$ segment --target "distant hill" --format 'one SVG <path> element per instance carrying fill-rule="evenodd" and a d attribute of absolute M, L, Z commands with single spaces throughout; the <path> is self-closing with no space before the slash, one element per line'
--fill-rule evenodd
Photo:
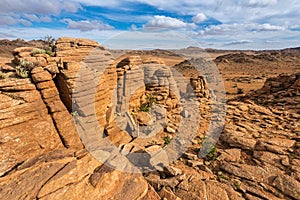
<path fill-rule="evenodd" d="M 42 48 L 45 43 L 44 41 L 40 40 L 36 40 L 26 41 L 22 39 L 11 40 L 3 39 L 4 40 L 0 40 L 0 55 L 11 55 L 13 49 L 20 47 L 27 46 L 32 46 L 40 48 Z"/>

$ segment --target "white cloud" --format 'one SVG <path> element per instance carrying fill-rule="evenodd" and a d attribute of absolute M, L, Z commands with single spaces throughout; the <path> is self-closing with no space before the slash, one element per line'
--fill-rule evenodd
<path fill-rule="evenodd" d="M 34 14 L 24 14 L 23 17 L 24 18 L 32 22 L 50 22 L 52 21 L 51 17 L 47 16 L 38 16 Z"/>
<path fill-rule="evenodd" d="M 6 39 L 4 38 L 14 39 L 21 38 L 25 40 L 39 39 L 47 35 L 51 35 L 55 38 L 63 37 L 86 38 L 94 40 L 99 42 L 100 43 L 116 35 L 120 34 L 120 31 L 114 30 L 106 30 L 102 31 L 98 30 L 94 30 L 86 32 L 83 32 L 77 29 L 65 29 L 67 28 L 62 29 L 40 28 L 26 27 L 22 28 L 6 27 L 1 27 L 0 25 L 0 39 Z"/>
<path fill-rule="evenodd" d="M 73 0 L 73 1 L 83 4 L 90 6 L 95 6 L 108 7 L 112 7 L 119 6 L 125 1 L 119 0 L 108 0 L 110 1 L 105 0 L 101 0 L 97 1 L 93 0 Z"/>
<path fill-rule="evenodd" d="M 286 28 L 282 27 L 272 27 L 275 25 L 265 25 L 259 24 L 249 23 L 247 24 L 224 24 L 216 26 L 212 26 L 201 31 L 195 39 L 196 39 L 202 43 L 205 42 L 206 47 L 210 48 L 231 49 L 252 49 L 256 50 L 263 49 L 280 49 L 290 47 L 297 46 L 300 42 L 299 32 L 290 30 Z M 266 41 L 277 41 L 271 43 Z"/>
<path fill-rule="evenodd" d="M 0 13 L 0 25 L 6 25 L 17 24 L 18 22 L 17 17 L 19 16 L 11 15 L 13 16 L 5 15 L 1 15 Z"/>
<path fill-rule="evenodd" d="M 252 32 L 258 32 L 275 31 L 273 32 L 281 31 L 285 30 L 285 28 L 281 26 L 277 26 L 269 24 L 256 24 L 252 23 L 242 24 L 235 23 L 233 24 L 227 24 L 215 25 L 208 27 L 203 30 L 202 30 L 198 33 L 201 35 L 230 35 L 244 34 L 247 32 L 251 33 Z"/>
<path fill-rule="evenodd" d="M 33 22 L 39 22 L 40 20 L 38 16 L 34 14 L 24 14 L 23 17 Z"/>
<path fill-rule="evenodd" d="M 22 18 L 20 15 L 20 14 L 13 13 L 10 15 L 3 14 L 2 16 L 0 13 L 0 26 L 4 26 L 8 27 L 10 25 L 23 24 L 21 25 L 27 26 L 31 26 L 32 24 L 30 20 Z"/>
<path fill-rule="evenodd" d="M 41 22 L 51 22 L 52 20 L 52 18 L 48 16 L 41 16 L 40 19 Z"/>
<path fill-rule="evenodd" d="M 212 0 L 208 1 L 200 0 L 199 1 L 191 0 L 171 1 L 169 0 L 128 0 L 134 2 L 139 2 L 148 4 L 162 10 L 174 13 L 185 15 L 196 15 L 200 12 L 198 10 L 205 11 L 206 16 L 216 19 L 224 23 L 268 23 L 282 26 L 284 22 L 290 22 L 300 18 L 300 1 L 294 0 L 287 0 L 283 1 L 275 0 Z"/>
<path fill-rule="evenodd" d="M 187 23 L 175 18 L 168 17 L 159 15 L 157 15 L 153 17 L 142 27 L 146 30 L 154 30 L 169 29 L 173 29 L 190 28 L 195 28 L 196 26 L 195 24 L 191 23 Z"/>
<path fill-rule="evenodd" d="M 207 16 L 203 13 L 198 13 L 197 15 L 192 18 L 193 22 L 195 23 L 199 23 L 204 21 L 207 20 Z"/>
<path fill-rule="evenodd" d="M 132 24 L 131 26 L 131 30 L 135 31 L 139 30 L 135 24 Z"/>
<path fill-rule="evenodd" d="M 57 15 L 61 13 L 62 11 L 71 12 L 75 12 L 79 9 L 81 8 L 80 4 L 76 2 L 71 1 L 55 0 L 48 1 L 32 0 L 21 1 L 19 0 L 2 0 L 0 9 L 0 13 L 14 13 L 12 12 L 19 13 L 37 14 L 46 15 Z"/>
<path fill-rule="evenodd" d="M 241 45 L 248 44 L 254 42 L 250 40 L 239 40 L 237 41 L 233 41 L 225 43 L 224 46 Z"/>
<path fill-rule="evenodd" d="M 264 24 L 257 25 L 256 30 L 259 31 L 281 31 L 285 29 L 284 27 L 272 25 L 266 23 Z"/>
<path fill-rule="evenodd" d="M 232 34 L 246 30 L 248 24 L 239 24 L 236 23 L 232 24 L 226 24 L 216 25 L 210 26 L 199 32 L 200 35 L 217 35 L 228 34 Z"/>
<path fill-rule="evenodd" d="M 100 30 L 100 31 L 105 30 L 110 30 L 114 28 L 108 24 L 103 23 L 102 21 L 96 20 L 90 20 L 74 21 L 70 19 L 65 19 L 61 21 L 64 22 L 68 24 L 68 28 L 71 29 L 77 29 L 81 31 L 85 31 Z"/>
<path fill-rule="evenodd" d="M 277 4 L 277 0 L 248 0 L 247 5 L 247 6 L 252 7 L 264 7 Z"/>
<path fill-rule="evenodd" d="M 55 0 L 48 1 L 32 0 L 21 1 L 17 0 L 2 0 L 0 8 L 0 25 L 12 25 L 20 23 L 26 26 L 31 26 L 33 22 L 51 22 L 52 20 L 50 16 L 57 16 L 64 12 L 69 12 L 73 13 L 78 11 L 82 7 L 79 3 L 71 1 Z"/>
<path fill-rule="evenodd" d="M 0 39 L 12 39 L 10 38 L 14 39 L 18 36 L 13 35 L 9 33 L 4 33 L 0 32 Z"/>
<path fill-rule="evenodd" d="M 291 29 L 289 30 L 300 31 L 300 24 L 295 24 L 293 25 L 292 25 L 287 28 Z"/>
<path fill-rule="evenodd" d="M 25 26 L 31 26 L 32 24 L 30 21 L 22 19 L 21 19 L 17 21 Z"/>

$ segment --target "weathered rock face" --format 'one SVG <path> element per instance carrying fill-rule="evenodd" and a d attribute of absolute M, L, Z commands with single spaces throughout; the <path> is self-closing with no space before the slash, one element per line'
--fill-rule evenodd
<path fill-rule="evenodd" d="M 145 200 L 174 199 L 200 200 L 205 199 L 300 199 L 300 141 L 299 116 L 295 111 L 298 105 L 299 75 L 274 78 L 267 81 L 264 88 L 256 93 L 258 98 L 254 102 L 247 94 L 242 101 L 232 100 L 228 101 L 226 124 L 219 141 L 206 157 L 199 159 L 197 154 L 202 142 L 210 120 L 209 92 L 204 79 L 187 60 L 173 67 L 184 76 L 179 76 L 159 58 L 149 58 L 145 59 L 141 56 L 131 54 L 116 60 L 110 52 L 93 41 L 83 39 L 61 38 L 57 40 L 56 56 L 31 55 L 33 48 L 20 48 L 15 50 L 15 62 L 25 59 L 35 61 L 43 57 L 45 62 L 31 71 L 30 78 L 6 78 L 0 80 L 0 199 L 141 199 Z M 176 96 L 175 88 L 177 79 L 184 79 L 193 85 L 191 89 L 201 101 L 201 121 L 197 135 L 192 141 L 192 145 L 182 157 L 168 166 L 161 165 L 154 171 L 142 175 L 138 173 L 132 174 L 123 172 L 109 166 L 123 165 L 120 170 L 133 171 L 133 165 L 122 157 L 113 155 L 105 147 L 101 149 L 99 138 L 106 138 L 125 155 L 131 152 L 144 152 L 155 158 L 155 152 L 163 149 L 172 137 L 176 137 L 178 125 L 182 119 L 190 117 L 191 113 L 181 110 L 181 105 Z M 129 110 L 133 123 L 140 124 L 140 130 L 156 124 L 148 107 L 154 99 L 167 111 L 160 116 L 165 123 L 162 129 L 154 127 L 158 134 L 150 137 L 140 138 L 132 134 L 117 120 L 119 111 Z M 290 95 L 283 95 L 284 101 L 266 106 L 262 105 L 269 96 L 286 94 Z M 123 102 L 125 96 L 130 96 L 126 101 L 128 105 L 115 108 L 114 102 Z M 142 86 L 133 91 L 126 90 L 126 85 L 133 86 L 140 82 Z M 84 130 L 88 137 L 79 138 L 78 130 Z M 102 163 L 90 153 L 95 153 L 104 159 Z M 285 111 L 278 109 L 281 104 L 285 107 Z M 95 133 L 96 126 L 100 126 L 99 131 Z M 204 66 L 208 63 L 199 60 Z M 127 82 L 121 81 L 127 76 Z M 156 158 L 162 161 L 163 156 Z M 143 163 L 143 159 L 136 161 Z M 147 68 L 141 69 L 144 64 Z"/>
<path fill-rule="evenodd" d="M 52 79 L 52 75 L 47 71 L 40 67 L 36 67 L 31 72 L 33 81 L 36 85 L 46 106 L 47 106 L 48 112 L 51 116 L 53 121 L 54 126 L 55 126 L 64 146 L 68 148 L 72 148 L 81 149 L 82 145 L 73 122 L 73 118 L 60 98 L 59 92 Z"/>
<path fill-rule="evenodd" d="M 31 83 L 30 79 L 11 79 L 9 80 L 0 80 L 1 101 L 0 105 L 1 109 L 0 113 L 1 125 L 0 124 L 1 139 L 0 148 L 1 154 L 0 175 L 4 175 L 26 160 L 39 154 L 45 153 L 64 146 L 60 139 L 52 119 L 44 102 L 39 91 L 38 91 L 33 83 Z"/>
<path fill-rule="evenodd" d="M 72 199 L 128 199 L 128 200 L 141 198 L 147 195 L 148 187 L 147 183 L 140 174 L 131 175 L 109 168 L 101 163 L 89 154 L 85 152 L 79 152 L 75 154 L 71 151 L 63 149 L 53 151 L 46 154 L 39 155 L 30 159 L 18 166 L 17 171 L 9 175 L 3 177 L 0 182 L 1 190 L 0 199 L 65 199 L 63 198 Z"/>
<path fill-rule="evenodd" d="M 288 112 L 283 112 L 273 108 L 271 109 L 260 106 L 251 101 L 245 102 L 239 102 L 234 100 L 229 102 L 227 109 L 227 121 L 219 142 L 217 143 L 215 151 L 211 151 L 205 158 L 201 159 L 197 158 L 197 153 L 194 149 L 196 145 L 179 160 L 172 164 L 175 168 L 170 169 L 166 169 L 158 174 L 152 173 L 146 176 L 147 181 L 157 190 L 162 197 L 174 199 L 178 198 L 185 199 L 294 199 L 298 199 L 299 191 L 299 128 L 296 122 L 298 119 L 288 117 Z"/>
<path fill-rule="evenodd" d="M 100 45 L 96 42 L 91 40 L 70 38 L 62 37 L 64 38 L 59 38 L 56 43 L 56 52 L 57 50 L 56 56 L 59 57 L 64 57 L 63 62 L 68 62 L 66 63 L 73 62 L 78 62 L 82 61 L 86 58 L 93 48 L 97 47 Z"/>
<path fill-rule="evenodd" d="M 212 63 L 200 58 L 196 59 L 194 59 L 186 60 L 180 63 L 175 65 L 174 68 L 180 73 L 187 79 L 189 80 L 191 87 L 187 89 L 187 93 L 192 96 L 195 96 L 199 98 L 206 98 L 206 99 L 210 97 L 210 93 L 208 89 L 206 81 L 203 75 L 206 75 L 204 74 L 200 74 L 200 69 L 204 68 L 209 69 L 215 63 Z"/>
<path fill-rule="evenodd" d="M 216 62 L 223 62 L 228 63 L 232 62 L 239 63 L 252 63 L 260 60 L 267 61 L 278 61 L 278 53 L 276 54 L 267 53 L 263 53 L 256 55 L 248 55 L 244 53 L 238 53 L 234 54 L 229 54 L 220 56 L 215 59 Z"/>
<path fill-rule="evenodd" d="M 257 91 L 254 93 L 249 95 L 250 98 L 258 103 L 263 105 L 274 106 L 277 108 L 282 108 L 287 111 L 294 113 L 300 114 L 300 110 L 299 106 L 300 100 L 300 74 L 295 74 L 293 75 L 281 75 L 277 77 L 273 78 L 269 78 L 265 83 L 262 89 Z"/>
<path fill-rule="evenodd" d="M 90 89 L 89 81 L 94 80 L 88 70 L 82 70 L 86 64 L 91 65 L 100 63 L 105 59 L 112 59 L 108 56 L 94 58 L 91 53 L 95 46 L 100 46 L 96 42 L 83 39 L 61 38 L 57 41 L 56 57 L 52 57 L 44 55 L 32 55 L 33 48 L 19 48 L 14 51 L 15 58 L 14 62 L 19 63 L 21 59 L 33 62 L 39 62 L 40 66 L 33 69 L 30 74 L 30 78 L 12 78 L 0 80 L 0 94 L 1 98 L 0 105 L 0 133 L 0 150 L 1 154 L 0 173 L 0 199 L 59 199 L 63 198 L 72 199 L 141 199 L 146 196 L 156 196 L 140 174 L 130 174 L 112 169 L 97 160 L 84 150 L 75 126 L 71 113 L 73 104 L 71 96 L 79 97 L 89 94 Z M 101 85 L 95 98 L 99 120 L 90 123 L 91 127 L 95 123 L 106 124 L 106 114 L 110 100 L 112 90 L 116 81 L 116 69 L 113 73 L 108 69 L 104 72 L 107 76 L 96 82 L 96 89 Z M 73 93 L 77 72 L 85 79 L 85 87 L 80 88 Z M 91 103 L 83 98 L 84 102 L 74 102 L 82 105 Z M 86 63 L 79 63 L 87 57 Z M 100 88 L 105 85 L 104 89 Z"/>

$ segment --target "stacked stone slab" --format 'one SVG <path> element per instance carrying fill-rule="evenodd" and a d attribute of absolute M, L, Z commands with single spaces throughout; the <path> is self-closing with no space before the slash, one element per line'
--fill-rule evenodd
<path fill-rule="evenodd" d="M 112 59 L 108 51 L 104 51 L 104 55 L 92 52 L 99 44 L 93 41 L 83 39 L 61 38 L 57 40 L 56 54 L 51 57 L 44 55 L 32 55 L 33 48 L 19 48 L 14 51 L 15 58 L 14 63 L 19 64 L 21 60 L 38 63 L 39 67 L 33 69 L 27 79 L 13 78 L 0 80 L 0 123 L 0 150 L 1 154 L 0 173 L 0 184 L 1 190 L 0 199 L 91 199 L 140 199 L 151 196 L 151 188 L 140 174 L 131 175 L 108 167 L 96 159 L 85 150 L 81 150 L 83 146 L 78 135 L 78 131 L 75 127 L 77 116 L 82 118 L 86 124 L 85 128 L 92 127 L 100 124 L 104 126 L 109 120 L 110 99 L 113 88 L 116 83 L 116 69 L 103 63 L 109 63 Z M 89 105 L 93 102 L 96 109 L 95 116 L 91 115 Z M 123 136 L 119 134 L 118 138 L 122 140 Z M 98 137 L 101 136 L 102 132 L 98 132 Z M 109 152 L 102 151 L 105 155 Z M 103 46 L 97 48 L 103 50 Z M 87 129 L 90 134 L 94 133 Z"/>
<path fill-rule="evenodd" d="M 48 111 L 39 92 L 33 83 L 28 79 L 16 79 L 4 80 L 0 80 L 0 94 L 1 98 L 0 103 L 0 121 L 1 143 L 0 147 L 1 157 L 0 174 L 2 176 L 8 173 L 12 170 L 19 164 L 32 157 L 45 153 L 63 146 L 51 117 L 48 113 Z"/>
<path fill-rule="evenodd" d="M 291 112 L 300 114 L 300 73 L 292 75 L 281 75 L 277 77 L 267 79 L 262 89 L 248 95 L 246 96 L 260 104 L 274 106 L 285 110 Z"/>

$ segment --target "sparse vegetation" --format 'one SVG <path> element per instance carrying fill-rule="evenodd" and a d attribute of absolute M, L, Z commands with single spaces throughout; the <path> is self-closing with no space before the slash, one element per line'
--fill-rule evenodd
<path fill-rule="evenodd" d="M 53 56 L 53 52 L 49 50 L 39 49 L 34 49 L 31 53 L 32 56 L 34 56 L 38 54 L 46 54 L 50 56 Z"/>
<path fill-rule="evenodd" d="M 79 116 L 78 112 L 76 111 L 74 111 L 70 113 L 72 114 L 70 115 L 75 116 Z"/>
<path fill-rule="evenodd" d="M 44 37 L 43 40 L 46 44 L 46 47 L 45 45 L 44 50 L 48 50 L 52 52 L 53 47 L 55 46 L 56 40 L 53 36 L 48 35 Z"/>
<path fill-rule="evenodd" d="M 155 98 L 151 95 L 147 95 L 146 100 L 147 98 L 147 102 L 141 105 L 140 109 L 139 110 L 143 112 L 149 112 L 154 104 L 157 102 L 156 98 Z"/>
<path fill-rule="evenodd" d="M 213 147 L 208 151 L 207 156 L 208 159 L 211 160 L 215 160 L 216 159 L 218 155 L 217 152 L 217 148 L 215 146 L 211 146 Z"/>
<path fill-rule="evenodd" d="M 52 36 L 46 35 L 48 36 L 43 37 L 42 40 L 44 42 L 44 46 L 43 47 L 42 52 L 38 52 L 44 54 L 48 54 L 49 56 L 53 56 L 55 52 L 55 47 L 56 39 Z"/>
<path fill-rule="evenodd" d="M 16 68 L 16 72 L 18 76 L 22 78 L 26 78 L 28 77 L 31 70 L 36 67 L 40 65 L 39 64 L 38 62 L 33 63 L 35 62 L 30 62 L 26 60 L 21 60 L 19 64 Z"/>
<path fill-rule="evenodd" d="M 166 144 L 168 144 L 172 141 L 173 137 L 172 136 L 168 136 L 164 138 L 165 145 Z"/>
<path fill-rule="evenodd" d="M 222 171 L 219 171 L 217 175 L 219 179 L 223 179 L 229 181 L 230 179 L 230 178 L 224 175 Z"/>
<path fill-rule="evenodd" d="M 46 51 L 45 50 L 39 49 L 34 49 L 31 53 L 32 57 L 33 56 L 37 54 L 42 54 Z"/>
<path fill-rule="evenodd" d="M 295 159 L 296 157 L 295 153 L 291 153 L 287 156 L 289 156 L 289 158 L 291 161 Z"/>
<path fill-rule="evenodd" d="M 236 188 L 240 188 L 241 186 L 241 184 L 235 181 L 234 183 L 233 183 Z"/>

